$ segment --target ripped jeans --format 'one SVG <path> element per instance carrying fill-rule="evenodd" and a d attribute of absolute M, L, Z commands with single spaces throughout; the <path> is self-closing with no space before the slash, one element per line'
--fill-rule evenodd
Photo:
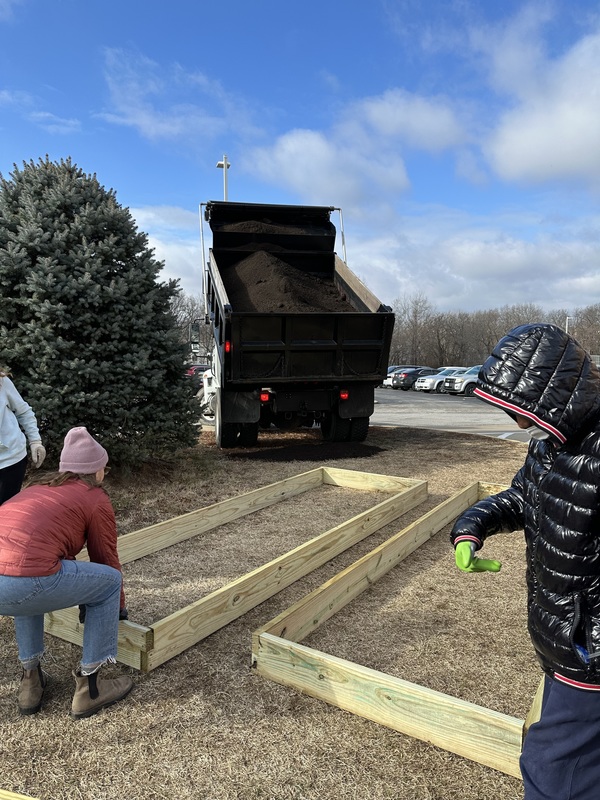
<path fill-rule="evenodd" d="M 114 662 L 116 660 L 122 575 L 118 570 L 103 564 L 63 559 L 60 571 L 52 575 L 39 577 L 16 577 L 0 575 L 0 615 L 13 616 L 20 661 L 24 669 L 34 669 L 44 652 L 44 613 L 83 604 L 87 605 L 84 629 L 81 668 L 84 673 L 94 669 L 106 662 Z"/>

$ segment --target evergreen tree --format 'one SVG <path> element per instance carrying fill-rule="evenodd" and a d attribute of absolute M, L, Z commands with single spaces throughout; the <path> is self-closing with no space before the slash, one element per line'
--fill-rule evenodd
<path fill-rule="evenodd" d="M 114 191 L 101 186 L 95 175 L 87 175 L 68 159 L 55 163 L 47 159 L 16 166 L 8 179 L 0 174 L 0 363 L 10 366 L 18 389 L 34 408 L 50 458 L 57 455 L 68 428 L 83 424 L 108 450 L 112 463 L 131 463 L 196 443 L 198 415 L 184 368 L 185 349 L 180 342 L 170 304 L 179 291 L 177 281 L 157 282 L 163 264 L 155 259 L 144 234 L 138 231 L 129 210 L 119 205 Z"/>

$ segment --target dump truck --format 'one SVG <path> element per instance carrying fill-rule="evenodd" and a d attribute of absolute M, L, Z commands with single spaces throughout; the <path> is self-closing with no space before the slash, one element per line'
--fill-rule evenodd
<path fill-rule="evenodd" d="M 214 342 L 211 368 L 205 371 L 199 395 L 204 420 L 213 420 L 217 445 L 222 448 L 255 446 L 260 431 L 275 427 L 285 432 L 318 425 L 325 441 L 365 441 L 374 407 L 375 389 L 386 376 L 394 322 L 393 309 L 381 303 L 357 277 L 335 250 L 336 230 L 330 215 L 338 210 L 345 257 L 341 210 L 334 207 L 256 204 L 212 200 L 201 205 L 201 224 L 205 323 L 211 326 Z M 208 223 L 213 240 L 206 259 L 204 224 Z"/>

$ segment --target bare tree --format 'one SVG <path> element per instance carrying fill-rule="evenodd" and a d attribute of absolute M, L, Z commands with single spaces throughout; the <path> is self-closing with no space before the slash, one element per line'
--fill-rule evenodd
<path fill-rule="evenodd" d="M 399 363 L 423 364 L 427 350 L 427 341 L 431 336 L 431 324 L 435 310 L 423 293 L 417 293 L 411 296 L 404 296 L 394 301 L 394 310 L 396 314 L 396 322 L 392 347 L 393 351 L 399 358 Z"/>
<path fill-rule="evenodd" d="M 390 357 L 391 364 L 420 364 L 432 366 L 462 365 L 469 366 L 483 362 L 498 341 L 510 330 L 518 325 L 539 322 L 549 322 L 569 330 L 590 353 L 600 353 L 600 303 L 590 306 L 569 311 L 563 308 L 546 311 L 536 304 L 526 303 L 472 312 L 438 312 L 422 293 L 398 298 L 393 304 L 396 317 Z"/>
<path fill-rule="evenodd" d="M 194 295 L 186 294 L 181 289 L 171 302 L 171 309 L 180 332 L 180 340 L 189 345 L 189 359 L 191 363 L 208 363 L 213 347 L 213 337 L 209 326 L 205 324 L 204 301 L 202 294 Z"/>

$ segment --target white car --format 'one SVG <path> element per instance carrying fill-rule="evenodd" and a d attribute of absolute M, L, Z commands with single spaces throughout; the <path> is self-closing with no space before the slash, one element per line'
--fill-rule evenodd
<path fill-rule="evenodd" d="M 443 393 L 444 389 L 444 379 L 451 375 L 460 374 L 466 371 L 467 367 L 445 367 L 438 373 L 430 375 L 420 376 L 416 381 L 414 387 L 416 391 Z"/>
<path fill-rule="evenodd" d="M 444 391 L 449 394 L 455 395 L 462 394 L 468 397 L 472 397 L 476 388 L 478 375 L 482 365 L 477 365 L 470 368 L 460 375 L 447 377 L 444 381 Z"/>

